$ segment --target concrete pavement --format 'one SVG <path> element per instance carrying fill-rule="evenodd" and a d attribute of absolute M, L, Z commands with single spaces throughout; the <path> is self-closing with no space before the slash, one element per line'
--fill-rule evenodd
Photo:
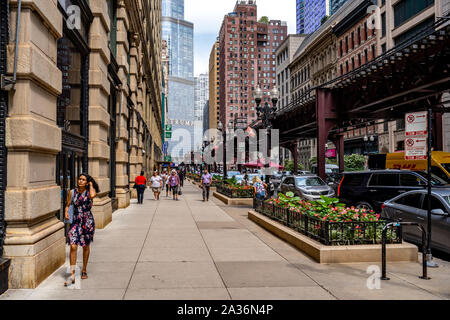
<path fill-rule="evenodd" d="M 418 279 L 421 269 L 420 263 L 388 263 L 388 275 L 392 280 L 381 282 L 381 289 L 371 289 L 367 288 L 367 281 L 370 276 L 367 272 L 368 263 L 331 265 L 318 264 L 300 252 L 247 219 L 247 208 L 229 207 L 212 198 L 206 203 L 201 201 L 201 192 L 199 188 L 187 182 L 179 201 L 161 196 L 161 201 L 154 201 L 152 192 L 146 191 L 144 205 L 138 205 L 134 199 L 130 207 L 116 211 L 113 215 L 113 221 L 104 229 L 96 231 L 88 268 L 89 279 L 80 281 L 80 288 L 72 290 L 63 286 L 66 274 L 67 265 L 59 269 L 35 289 L 11 290 L 2 295 L 0 299 L 210 299 L 384 299 L 450 299 L 450 263 L 441 260 L 439 269 L 429 269 L 430 281 Z M 81 249 L 78 256 L 78 265 L 82 267 Z"/>

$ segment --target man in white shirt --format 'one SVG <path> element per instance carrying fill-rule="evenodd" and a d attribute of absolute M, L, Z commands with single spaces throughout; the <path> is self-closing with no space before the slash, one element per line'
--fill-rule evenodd
<path fill-rule="evenodd" d="M 150 187 L 151 187 L 154 194 L 154 196 L 155 200 L 159 200 L 159 196 L 160 194 L 163 181 L 163 179 L 158 175 L 158 171 L 155 171 L 153 175 L 150 180 Z"/>

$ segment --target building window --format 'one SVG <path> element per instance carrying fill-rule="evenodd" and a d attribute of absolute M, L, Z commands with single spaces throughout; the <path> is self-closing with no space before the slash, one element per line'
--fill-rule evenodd
<path fill-rule="evenodd" d="M 397 27 L 415 15 L 424 10 L 430 6 L 434 4 L 434 0 L 402 0 L 394 6 L 394 26 Z"/>
<path fill-rule="evenodd" d="M 381 17 L 382 29 L 382 35 L 380 36 L 385 37 L 386 35 L 386 15 L 385 13 L 386 12 L 382 13 Z"/>

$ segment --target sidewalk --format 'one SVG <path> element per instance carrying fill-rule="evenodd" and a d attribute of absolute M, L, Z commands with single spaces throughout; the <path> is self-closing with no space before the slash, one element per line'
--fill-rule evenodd
<path fill-rule="evenodd" d="M 406 299 L 450 299 L 450 263 L 438 260 L 440 268 L 429 270 L 430 281 L 418 279 L 421 269 L 420 263 L 388 263 L 388 275 L 392 280 L 381 282 L 381 289 L 368 289 L 366 284 L 370 274 L 366 273 L 369 263 L 332 265 L 320 265 L 247 219 L 247 209 L 227 207 L 212 198 L 206 203 L 201 201 L 201 190 L 187 181 L 179 201 L 174 201 L 163 194 L 159 202 L 153 200 L 153 194 L 146 190 L 144 205 L 137 205 L 134 199 L 128 208 L 116 211 L 113 215 L 113 221 L 105 229 L 96 231 L 88 268 L 89 279 L 81 280 L 81 288 L 73 290 L 63 287 L 67 266 L 62 267 L 48 278 L 37 289 L 8 290 L 0 299 L 213 299 Z M 81 250 L 79 250 L 78 264 L 81 268 L 82 261 Z"/>

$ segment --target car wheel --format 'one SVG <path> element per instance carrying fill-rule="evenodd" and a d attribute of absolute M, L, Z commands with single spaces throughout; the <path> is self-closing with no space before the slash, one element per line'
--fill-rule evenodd
<path fill-rule="evenodd" d="M 359 209 L 364 209 L 368 211 L 373 210 L 373 206 L 370 204 L 366 202 L 360 202 L 356 204 L 356 208 Z"/>

